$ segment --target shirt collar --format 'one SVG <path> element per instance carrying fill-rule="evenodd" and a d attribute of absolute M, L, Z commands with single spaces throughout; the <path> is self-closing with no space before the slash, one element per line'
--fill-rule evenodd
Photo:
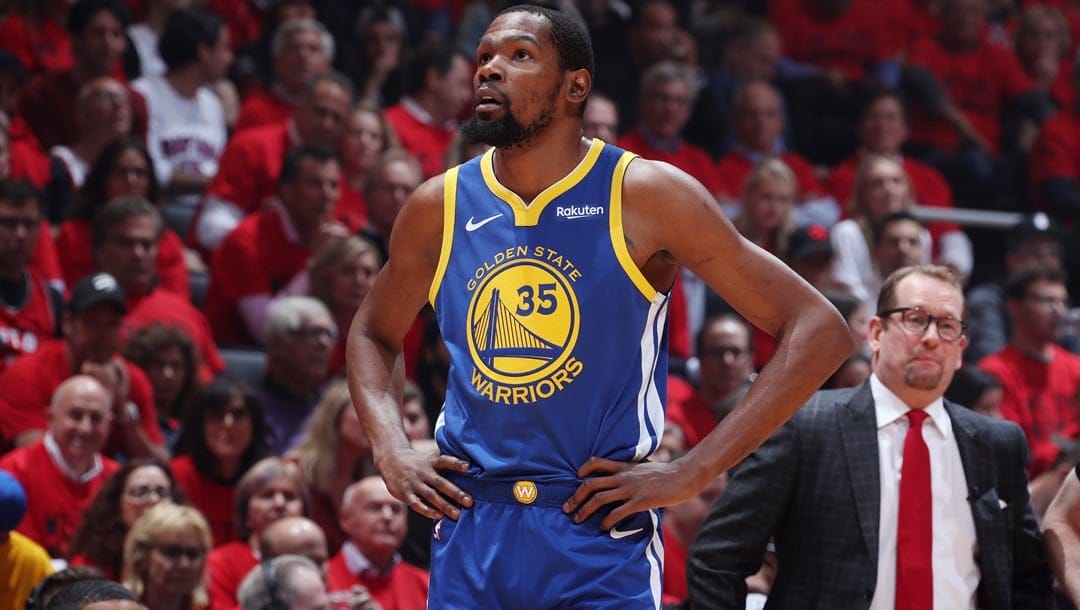
<path fill-rule="evenodd" d="M 287 210 L 283 204 L 279 204 L 279 218 L 280 216 L 283 231 L 286 237 L 291 243 L 304 245 L 301 237 Z"/>
<path fill-rule="evenodd" d="M 875 406 L 876 426 L 878 430 L 903 418 L 911 408 L 903 402 L 900 398 L 881 382 L 874 372 L 870 378 L 870 386 Z M 944 408 L 943 400 L 940 396 L 923 409 L 934 423 L 937 428 L 947 435 L 951 427 L 949 418 Z"/>
<path fill-rule="evenodd" d="M 422 123 L 429 125 L 437 126 L 446 129 L 455 130 L 458 126 L 456 120 L 450 120 L 443 123 L 440 123 L 412 97 L 407 96 L 402 98 L 400 103 L 405 110 L 416 119 Z"/>
<path fill-rule="evenodd" d="M 640 133 L 647 144 L 656 150 L 668 153 L 674 153 L 678 151 L 682 143 L 681 138 L 677 136 L 670 140 L 664 140 L 657 137 L 650 133 L 648 129 L 643 124 L 639 126 Z"/>
<path fill-rule="evenodd" d="M 92 480 L 100 474 L 103 470 L 103 465 L 99 453 L 94 453 L 93 464 L 89 470 L 84 473 L 80 473 L 65 461 L 61 450 L 51 432 L 46 432 L 43 442 L 46 451 L 51 460 L 67 479 L 80 483 L 86 483 Z"/>
<path fill-rule="evenodd" d="M 395 554 L 390 564 L 386 570 L 381 570 L 377 567 L 350 541 L 346 541 L 342 547 L 342 552 L 346 566 L 350 573 L 363 578 L 377 578 L 389 576 L 396 565 L 402 560 L 400 554 Z"/>

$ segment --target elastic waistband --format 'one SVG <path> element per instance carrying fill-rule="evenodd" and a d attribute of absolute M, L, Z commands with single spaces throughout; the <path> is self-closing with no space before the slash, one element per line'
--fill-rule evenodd
<path fill-rule="evenodd" d="M 480 479 L 459 474 L 447 472 L 443 476 L 464 491 L 471 495 L 476 500 L 509 504 L 515 504 L 554 508 L 561 508 L 562 504 L 578 489 L 579 483 L 555 483 L 537 482 L 527 479 Z"/>

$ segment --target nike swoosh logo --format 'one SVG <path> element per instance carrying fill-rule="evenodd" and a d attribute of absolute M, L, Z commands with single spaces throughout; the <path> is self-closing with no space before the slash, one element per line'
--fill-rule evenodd
<path fill-rule="evenodd" d="M 476 230 L 496 219 L 504 215 L 500 213 L 475 222 L 473 217 L 469 218 L 465 226 L 466 231 L 471 232 Z"/>
<path fill-rule="evenodd" d="M 632 530 L 622 531 L 617 529 L 614 527 L 609 531 L 611 538 L 616 539 L 621 539 L 642 532 L 644 528 L 637 528 Z"/>

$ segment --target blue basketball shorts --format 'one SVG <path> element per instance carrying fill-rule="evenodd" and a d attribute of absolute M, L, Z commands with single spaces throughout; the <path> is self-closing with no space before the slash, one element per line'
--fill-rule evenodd
<path fill-rule="evenodd" d="M 634 514 L 606 532 L 599 527 L 603 515 L 594 515 L 581 524 L 575 524 L 571 516 L 562 512 L 561 505 L 576 490 L 576 484 L 546 484 L 527 481 L 483 481 L 451 475 L 453 482 L 474 496 L 474 507 L 463 510 L 457 521 L 444 518 L 436 522 L 433 533 L 428 609 L 433 610 L 519 609 L 632 610 L 657 610 L 661 604 L 663 553 L 659 510 Z"/>

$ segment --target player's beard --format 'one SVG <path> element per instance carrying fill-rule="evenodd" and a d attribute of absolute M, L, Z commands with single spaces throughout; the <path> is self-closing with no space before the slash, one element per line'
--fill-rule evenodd
<path fill-rule="evenodd" d="M 555 102 L 559 91 L 557 87 L 552 93 L 539 116 L 528 125 L 523 124 L 514 114 L 512 105 L 508 99 L 503 102 L 503 115 L 499 118 L 487 120 L 478 118 L 475 113 L 461 128 L 463 137 L 469 144 L 480 143 L 504 149 L 524 146 L 529 143 L 553 122 L 555 114 Z"/>

